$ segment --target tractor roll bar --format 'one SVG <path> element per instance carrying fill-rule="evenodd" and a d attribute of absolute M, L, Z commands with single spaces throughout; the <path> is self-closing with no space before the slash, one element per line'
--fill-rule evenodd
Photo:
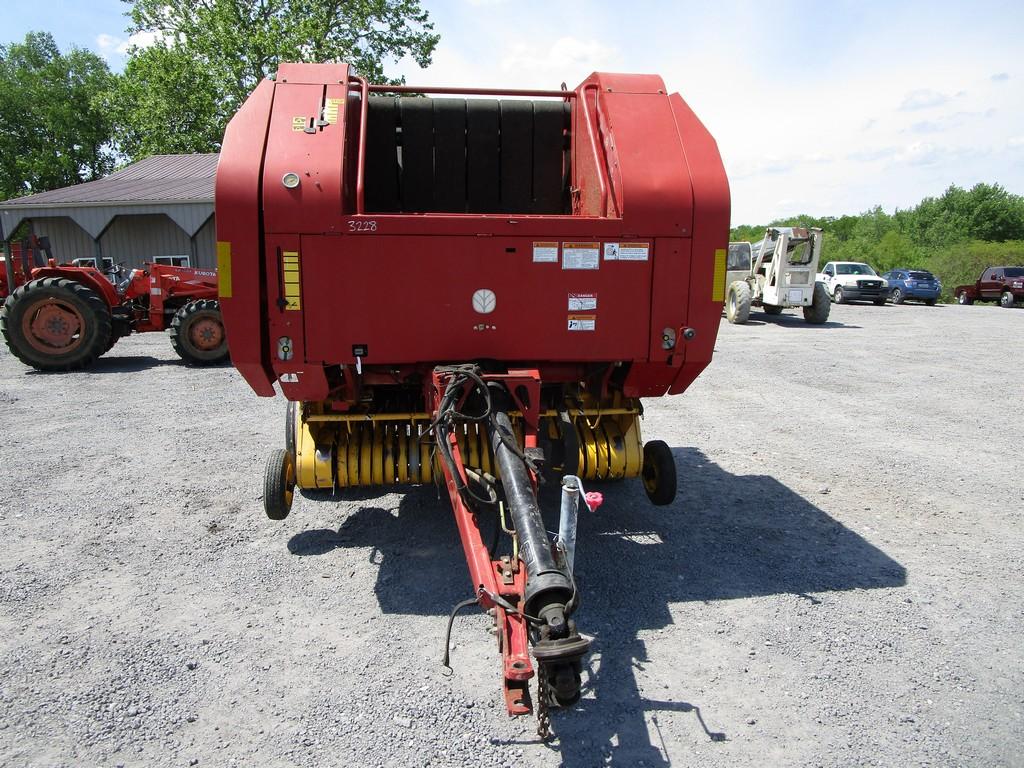
<path fill-rule="evenodd" d="M 371 85 L 362 76 L 350 75 L 348 87 L 358 86 L 360 90 L 360 128 L 356 182 L 356 215 L 365 215 L 365 177 L 366 135 L 369 93 L 382 93 L 443 94 L 489 96 L 514 96 L 518 97 L 574 99 L 578 96 L 575 91 L 561 90 L 482 88 L 394 85 Z M 582 101 L 584 118 L 591 148 L 594 155 L 601 195 L 601 216 L 607 215 L 608 186 L 603 155 L 599 150 L 589 106 L 584 95 Z M 583 88 L 584 93 L 592 87 L 597 94 L 597 85 L 589 84 Z M 597 109 L 600 115 L 599 103 Z"/>

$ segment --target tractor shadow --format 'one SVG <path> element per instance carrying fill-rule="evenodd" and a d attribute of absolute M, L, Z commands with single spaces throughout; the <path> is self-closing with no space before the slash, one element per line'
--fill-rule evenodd
<path fill-rule="evenodd" d="M 775 325 L 788 328 L 819 329 L 861 329 L 863 326 L 829 320 L 822 324 L 814 325 L 807 323 L 799 313 L 784 313 L 773 316 L 757 310 L 752 310 L 750 317 L 743 325 L 748 326 L 754 326 Z M 723 313 L 722 318 L 723 322 L 727 322 Z"/>
<path fill-rule="evenodd" d="M 690 717 L 695 733 L 713 742 L 727 741 L 743 724 L 717 721 L 713 712 L 703 712 L 697 702 L 652 699 L 643 695 L 635 673 L 649 658 L 639 633 L 672 625 L 671 605 L 781 594 L 797 595 L 817 603 L 820 593 L 904 586 L 907 571 L 882 551 L 770 476 L 729 474 L 694 448 L 675 448 L 674 453 L 681 481 L 679 495 L 671 507 L 651 507 L 637 481 L 587 488 L 604 492 L 605 504 L 595 515 L 580 514 L 576 573 L 585 597 L 578 618 L 581 629 L 595 639 L 584 682 L 584 697 L 573 712 L 553 712 L 554 748 L 559 752 L 563 768 L 582 768 L 597 765 L 672 765 L 660 728 L 666 718 Z M 445 616 L 452 605 L 470 595 L 464 556 L 446 499 L 434 487 L 419 487 L 406 492 L 395 511 L 368 505 L 345 519 L 338 530 L 312 530 L 295 535 L 287 544 L 295 555 L 327 555 L 338 547 L 370 547 L 379 569 L 375 591 L 383 613 Z M 541 493 L 541 508 L 554 513 L 547 520 L 549 531 L 557 527 L 557 489 L 550 483 Z M 330 501 L 330 495 L 313 495 L 312 501 Z M 368 503 L 384 494 L 365 493 Z M 482 523 L 485 543 L 491 528 Z"/>

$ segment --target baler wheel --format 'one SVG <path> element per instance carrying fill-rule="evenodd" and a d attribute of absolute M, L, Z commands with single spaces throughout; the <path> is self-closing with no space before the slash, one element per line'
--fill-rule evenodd
<path fill-rule="evenodd" d="M 264 508 L 268 517 L 273 520 L 284 520 L 288 515 L 292 505 L 296 480 L 295 463 L 293 457 L 284 449 L 275 449 L 268 460 L 265 472 L 264 483 Z"/>
<path fill-rule="evenodd" d="M 228 359 L 228 349 L 225 332 L 218 301 L 206 299 L 189 302 L 177 311 L 169 327 L 169 333 L 174 351 L 189 365 L 201 366 L 221 363 Z"/>
<path fill-rule="evenodd" d="M 645 490 L 651 503 L 656 506 L 663 506 L 671 504 L 675 498 L 677 490 L 677 472 L 675 460 L 671 450 L 665 442 L 660 440 L 646 442 L 643 451 L 643 457 L 642 478 Z"/>
<path fill-rule="evenodd" d="M 745 324 L 749 318 L 751 303 L 751 291 L 749 285 L 742 281 L 735 281 L 729 287 L 727 299 L 726 314 L 730 324 Z"/>
<path fill-rule="evenodd" d="M 111 314 L 104 299 L 87 286 L 69 279 L 52 277 L 33 280 L 18 288 L 9 296 L 0 312 L 0 330 L 14 356 L 24 363 L 41 371 L 66 371 L 86 367 L 107 350 L 111 335 Z"/>

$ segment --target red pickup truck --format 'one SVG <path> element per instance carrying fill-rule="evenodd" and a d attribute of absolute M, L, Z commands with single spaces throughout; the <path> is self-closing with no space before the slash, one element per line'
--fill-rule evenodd
<path fill-rule="evenodd" d="M 1018 266 L 1004 266 L 1002 267 L 991 267 L 985 270 L 975 284 L 956 286 L 954 293 L 959 304 L 966 305 L 972 304 L 976 301 L 998 301 L 1002 307 L 1012 307 L 1016 301 L 1024 301 L 1024 267 Z"/>

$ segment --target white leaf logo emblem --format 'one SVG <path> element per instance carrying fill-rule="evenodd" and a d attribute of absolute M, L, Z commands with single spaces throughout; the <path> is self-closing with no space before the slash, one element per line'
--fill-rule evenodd
<path fill-rule="evenodd" d="M 496 306 L 496 295 L 492 290 L 486 289 L 479 289 L 473 294 L 472 303 L 474 309 L 477 313 L 486 314 L 493 312 Z"/>

